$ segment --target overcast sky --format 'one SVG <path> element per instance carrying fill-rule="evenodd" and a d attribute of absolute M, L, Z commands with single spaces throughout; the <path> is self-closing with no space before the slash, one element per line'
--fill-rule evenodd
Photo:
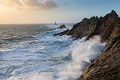
<path fill-rule="evenodd" d="M 87 18 L 94 16 L 104 16 L 104 15 L 112 10 L 115 10 L 118 14 L 119 16 L 120 12 L 120 0 L 0 0 L 0 24 L 22 24 L 45 23 L 52 23 L 56 22 L 61 23 L 76 23 L 80 21 L 84 18 L 86 17 Z"/>

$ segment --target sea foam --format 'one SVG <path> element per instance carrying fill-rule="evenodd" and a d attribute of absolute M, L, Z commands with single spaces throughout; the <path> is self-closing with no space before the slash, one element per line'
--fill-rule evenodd
<path fill-rule="evenodd" d="M 13 76 L 7 80 L 75 80 L 81 75 L 82 71 L 87 65 L 91 63 L 91 60 L 93 60 L 99 56 L 105 45 L 105 43 L 101 43 L 101 39 L 100 36 L 94 36 L 94 37 L 87 41 L 85 41 L 86 37 L 83 38 L 78 40 L 73 41 L 73 43 L 69 46 L 66 48 L 65 49 L 65 50 L 60 52 L 59 55 L 56 55 L 57 59 L 60 59 L 57 57 L 59 57 L 64 60 L 65 60 L 65 63 L 60 65 L 57 68 L 55 73 L 53 72 L 54 73 L 47 71 L 49 72 L 43 72 L 37 73 L 37 72 L 26 76 L 18 77 L 13 77 Z"/>
<path fill-rule="evenodd" d="M 86 37 L 81 38 L 83 39 L 74 40 L 69 36 L 66 35 L 62 36 L 53 36 L 53 34 L 58 33 L 66 29 L 56 29 L 56 30 L 45 33 L 35 35 L 32 37 L 36 39 L 34 40 L 17 43 L 10 45 L 13 47 L 12 49 L 0 50 L 0 54 L 2 58 L 2 65 L 0 65 L 0 79 L 3 80 L 76 80 L 81 75 L 83 70 L 87 65 L 91 63 L 91 61 L 97 58 L 101 53 L 106 44 L 101 42 L 101 39 L 99 35 L 97 35 L 90 39 L 86 41 Z M 68 28 L 72 28 L 70 27 L 68 26 Z M 58 26 L 53 26 L 56 27 Z M 49 27 L 52 28 L 54 27 Z"/>
<path fill-rule="evenodd" d="M 87 65 L 91 63 L 91 61 L 98 57 L 103 49 L 105 45 L 105 43 L 101 43 L 101 39 L 100 36 L 94 36 L 94 37 L 87 41 L 85 41 L 86 37 L 83 38 L 75 41 L 74 40 L 73 44 L 68 47 L 69 49 L 66 50 L 67 55 L 68 54 L 71 54 L 72 58 L 71 62 L 70 62 L 63 67 L 66 68 L 62 70 L 64 71 L 60 71 L 60 75 L 62 75 L 59 80 L 75 80 L 81 75 L 82 71 Z"/>

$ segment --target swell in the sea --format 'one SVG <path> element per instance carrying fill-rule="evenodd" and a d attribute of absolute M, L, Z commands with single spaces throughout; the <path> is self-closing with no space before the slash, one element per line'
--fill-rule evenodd
<path fill-rule="evenodd" d="M 97 35 L 87 41 L 85 41 L 86 37 L 82 37 L 84 38 L 78 40 L 74 40 L 69 36 L 66 35 L 62 36 L 54 36 L 52 35 L 61 31 L 66 30 L 64 29 L 58 29 L 57 27 L 59 26 L 49 25 L 48 24 L 49 28 L 56 28 L 55 30 L 50 31 L 43 33 L 38 34 L 31 36 L 35 39 L 32 40 L 14 43 L 12 45 L 8 45 L 12 48 L 10 49 L 0 50 L 0 80 L 74 80 L 78 78 L 82 72 L 83 69 L 93 60 L 99 55 L 103 49 L 105 45 L 105 43 L 101 43 L 100 40 L 102 39 L 98 36 Z M 67 26 L 67 28 L 71 28 L 71 26 Z"/>

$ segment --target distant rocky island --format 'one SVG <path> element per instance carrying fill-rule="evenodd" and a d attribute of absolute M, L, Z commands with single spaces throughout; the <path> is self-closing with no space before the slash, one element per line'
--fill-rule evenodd
<path fill-rule="evenodd" d="M 81 38 L 85 36 L 87 36 L 87 39 L 85 40 L 88 40 L 94 36 L 96 35 L 100 35 L 101 39 L 102 38 L 101 42 L 105 42 L 107 43 L 104 49 L 99 57 L 91 62 L 83 71 L 82 75 L 80 76 L 78 80 L 120 80 L 120 18 L 117 13 L 113 10 L 109 13 L 103 17 L 95 17 L 95 16 L 90 18 L 90 19 L 85 18 L 80 22 L 74 25 L 72 29 L 71 30 L 67 30 L 63 32 L 56 34 L 59 35 L 70 35 L 74 38 L 76 39 Z"/>

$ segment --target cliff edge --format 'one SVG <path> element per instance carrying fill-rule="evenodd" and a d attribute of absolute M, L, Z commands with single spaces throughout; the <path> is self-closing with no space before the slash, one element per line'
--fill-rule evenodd
<path fill-rule="evenodd" d="M 109 13 L 103 17 L 92 17 L 89 19 L 85 18 L 80 22 L 74 25 L 72 29 L 71 30 L 67 30 L 63 32 L 57 34 L 60 35 L 70 35 L 74 38 L 76 39 L 81 38 L 85 36 L 87 36 L 87 40 L 94 36 L 95 35 L 100 35 L 102 39 L 101 43 L 102 42 L 106 42 L 107 43 L 104 49 L 99 57 L 93 61 L 84 69 L 82 74 L 78 80 L 120 80 L 120 19 L 116 12 L 113 10 Z"/>

